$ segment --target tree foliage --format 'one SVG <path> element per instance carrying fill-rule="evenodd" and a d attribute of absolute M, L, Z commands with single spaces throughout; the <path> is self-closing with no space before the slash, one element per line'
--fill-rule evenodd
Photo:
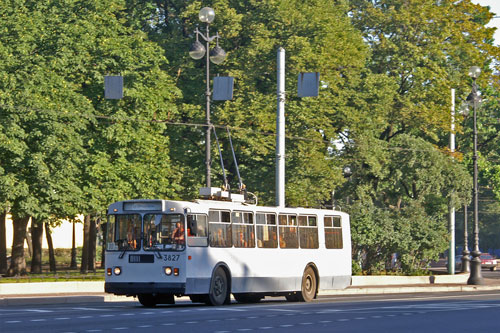
<path fill-rule="evenodd" d="M 458 207 L 468 202 L 470 195 L 470 139 L 460 139 L 459 153 L 451 155 L 446 148 L 450 121 L 449 88 L 456 88 L 458 98 L 465 99 L 471 86 L 465 70 L 471 65 L 479 65 L 484 71 L 478 82 L 489 98 L 480 117 L 481 182 L 499 196 L 498 125 L 487 120 L 497 116 L 497 85 L 492 75 L 500 50 L 492 44 L 493 29 L 485 27 L 494 14 L 468 0 L 339 0 L 335 1 L 235 0 L 192 1 L 126 0 L 53 0 L 44 2 L 3 2 L 0 10 L 0 211 L 11 210 L 21 230 L 28 216 L 44 222 L 83 213 L 97 220 L 111 201 L 135 198 L 193 199 L 204 182 L 205 164 L 205 61 L 193 61 L 188 55 L 189 46 L 195 39 L 194 30 L 207 31 L 197 18 L 200 7 L 212 6 L 217 14 L 209 34 L 220 33 L 219 45 L 229 53 L 225 63 L 211 66 L 211 75 L 227 75 L 235 77 L 234 100 L 211 102 L 211 119 L 220 140 L 230 184 L 236 189 L 236 172 L 226 128 L 230 130 L 243 181 L 264 205 L 274 203 L 276 96 L 276 54 L 279 47 L 286 49 L 286 203 L 291 206 L 324 206 L 329 204 L 334 190 L 337 203 L 352 216 L 354 256 L 364 270 L 376 272 L 384 268 L 392 253 L 399 253 L 403 271 L 416 271 L 445 248 L 447 237 L 445 217 L 449 204 Z M 299 72 L 321 72 L 320 97 L 299 99 L 295 94 Z M 123 75 L 126 95 L 122 100 L 105 100 L 103 94 L 104 75 Z M 458 133 L 469 137 L 469 118 L 457 117 Z M 222 183 L 222 169 L 213 157 L 213 184 Z M 349 164 L 354 174 L 344 179 L 342 169 Z M 214 143 L 211 156 L 219 154 Z"/>

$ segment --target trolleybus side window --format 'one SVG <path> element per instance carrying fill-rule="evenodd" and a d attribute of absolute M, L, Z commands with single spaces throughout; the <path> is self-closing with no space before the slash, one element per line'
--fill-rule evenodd
<path fill-rule="evenodd" d="M 231 213 L 232 223 L 232 231 L 233 243 L 234 247 L 252 248 L 255 247 L 255 237 L 253 219 L 253 213 L 249 212 L 238 211 L 234 211 Z"/>
<path fill-rule="evenodd" d="M 116 215 L 108 215 L 109 222 L 107 230 L 107 251 L 139 250 L 140 245 L 141 216 L 138 214 L 120 214 Z"/>
<path fill-rule="evenodd" d="M 279 214 L 279 242 L 281 248 L 298 248 L 298 243 L 297 220 L 297 216 L 290 214 Z"/>
<path fill-rule="evenodd" d="M 319 248 L 318 235 L 317 220 L 316 216 L 299 216 L 299 242 L 301 248 L 311 249 L 315 249 Z"/>
<path fill-rule="evenodd" d="M 343 249 L 342 231 L 341 216 L 324 216 L 325 242 L 325 247 L 328 249 Z"/>
<path fill-rule="evenodd" d="M 256 220 L 257 242 L 257 246 L 260 248 L 277 248 L 278 245 L 277 236 L 276 215 L 273 213 L 256 213 Z"/>
<path fill-rule="evenodd" d="M 213 210 L 209 210 L 209 230 L 210 246 L 215 247 L 232 247 L 232 236 L 230 219 L 231 215 L 229 211 Z"/>
<path fill-rule="evenodd" d="M 143 245 L 145 250 L 164 250 L 177 251 L 184 250 L 185 246 L 185 239 L 184 220 L 182 214 L 146 214 L 144 217 L 144 232 Z"/>
<path fill-rule="evenodd" d="M 207 236 L 208 232 L 207 216 L 200 214 L 188 214 L 187 219 L 187 236 L 188 236 L 187 240 L 189 246 L 208 246 L 208 240 Z"/>

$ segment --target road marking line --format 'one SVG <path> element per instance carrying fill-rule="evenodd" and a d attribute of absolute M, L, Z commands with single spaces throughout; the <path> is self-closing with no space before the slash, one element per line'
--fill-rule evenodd
<path fill-rule="evenodd" d="M 8 324 L 13 323 L 19 323 L 22 321 L 14 320 L 9 320 L 11 321 L 7 321 L 4 323 L 10 323 Z"/>
<path fill-rule="evenodd" d="M 258 329 L 267 330 L 267 329 L 271 329 L 274 327 L 258 327 Z"/>
<path fill-rule="evenodd" d="M 29 321 L 34 322 L 39 322 L 46 321 L 46 319 L 32 319 Z"/>
<path fill-rule="evenodd" d="M 30 312 L 45 313 L 49 313 L 54 311 L 50 310 L 46 310 L 32 309 L 28 309 L 30 310 L 25 310 L 25 311 Z"/>

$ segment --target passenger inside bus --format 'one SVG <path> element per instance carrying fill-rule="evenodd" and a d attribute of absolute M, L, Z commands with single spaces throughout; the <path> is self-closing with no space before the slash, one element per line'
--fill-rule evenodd
<path fill-rule="evenodd" d="M 137 242 L 136 235 L 138 234 L 137 229 L 137 228 L 134 229 L 132 224 L 129 224 L 127 230 L 127 241 L 129 245 L 132 249 L 136 249 L 137 247 Z"/>
<path fill-rule="evenodd" d="M 182 223 L 178 222 L 177 221 L 176 227 L 173 232 L 172 235 L 172 239 L 173 239 L 175 244 L 184 245 L 185 241 L 184 230 Z"/>

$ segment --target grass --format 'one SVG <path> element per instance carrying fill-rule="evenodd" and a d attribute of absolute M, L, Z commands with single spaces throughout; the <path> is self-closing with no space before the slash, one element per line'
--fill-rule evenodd
<path fill-rule="evenodd" d="M 77 248 L 77 268 L 75 269 L 70 268 L 71 262 L 71 249 L 54 249 L 56 260 L 56 272 L 50 272 L 49 265 L 49 257 L 47 248 L 42 250 L 42 273 L 38 274 L 29 273 L 32 258 L 27 248 L 25 251 L 26 267 L 28 274 L 24 276 L 6 277 L 0 276 L 0 283 L 14 283 L 37 282 L 53 282 L 76 281 L 104 281 L 104 269 L 100 268 L 101 252 L 101 247 L 98 246 L 96 256 L 96 271 L 89 271 L 85 274 L 80 273 L 81 258 L 82 248 Z"/>

